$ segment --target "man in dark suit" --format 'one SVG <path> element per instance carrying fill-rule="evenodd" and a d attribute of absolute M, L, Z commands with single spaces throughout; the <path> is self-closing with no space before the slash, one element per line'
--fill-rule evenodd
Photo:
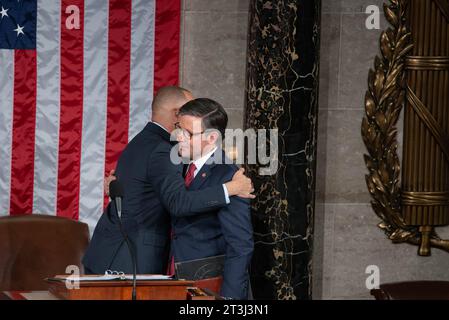
<path fill-rule="evenodd" d="M 236 175 L 236 179 L 211 185 L 205 190 L 194 192 L 187 191 L 182 176 L 182 165 L 176 165 L 170 161 L 170 153 L 172 146 L 169 133 L 173 130 L 178 110 L 183 104 L 192 99 L 190 92 L 178 87 L 166 87 L 159 90 L 152 104 L 153 121 L 148 123 L 143 130 L 132 139 L 123 151 L 118 161 L 115 175 L 125 190 L 122 201 L 122 225 L 137 256 L 137 273 L 165 274 L 168 259 L 170 222 L 167 210 L 175 217 L 200 215 L 225 206 L 233 195 L 241 194 L 251 197 L 252 187 L 250 180 L 240 173 Z M 99 220 L 83 260 L 86 273 L 103 274 L 107 269 L 132 273 L 132 260 L 119 227 L 115 203 L 111 202 Z"/>
<path fill-rule="evenodd" d="M 253 251 L 253 233 L 250 215 L 249 200 L 238 197 L 232 197 L 228 206 L 219 208 L 211 208 L 207 214 L 191 216 L 180 216 L 172 213 L 172 227 L 174 231 L 172 242 L 171 254 L 175 262 L 188 261 L 225 254 L 223 281 L 220 294 L 225 297 L 236 299 L 246 299 L 248 295 L 249 278 L 248 270 Z M 218 145 L 224 135 L 227 124 L 227 114 L 221 105 L 210 99 L 201 98 L 190 101 L 181 108 L 178 115 L 177 134 L 179 153 L 183 158 L 191 159 L 185 174 L 185 183 L 189 190 L 206 190 L 211 186 L 223 183 L 231 178 L 238 169 L 225 155 L 223 151 Z"/>

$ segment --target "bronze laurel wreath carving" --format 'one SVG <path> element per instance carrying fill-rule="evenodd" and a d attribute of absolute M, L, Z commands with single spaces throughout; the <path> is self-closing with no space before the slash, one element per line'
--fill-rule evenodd
<path fill-rule="evenodd" d="M 368 152 L 363 156 L 369 173 L 365 176 L 368 189 L 372 197 L 371 205 L 377 215 L 382 221 L 379 226 L 394 243 L 408 243 L 416 245 L 421 244 L 421 234 L 418 227 L 406 225 L 401 214 L 400 162 L 397 152 L 397 122 L 405 101 L 406 88 L 405 75 L 405 58 L 413 47 L 411 39 L 411 34 L 408 30 L 405 17 L 407 0 L 390 0 L 390 4 L 384 4 L 384 10 L 386 18 L 391 25 L 388 29 L 381 34 L 380 41 L 381 57 L 375 56 L 374 70 L 370 69 L 368 79 L 368 89 L 365 96 L 365 115 L 362 121 L 361 131 L 363 140 Z M 441 239 L 433 231 L 430 238 L 430 245 L 449 252 L 449 241 Z"/>

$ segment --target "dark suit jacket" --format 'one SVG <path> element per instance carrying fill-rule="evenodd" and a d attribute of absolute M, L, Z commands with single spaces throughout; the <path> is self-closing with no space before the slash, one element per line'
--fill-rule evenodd
<path fill-rule="evenodd" d="M 225 254 L 223 281 L 220 295 L 237 299 L 246 299 L 248 295 L 249 278 L 248 271 L 253 251 L 253 233 L 250 214 L 249 200 L 237 197 L 231 197 L 229 205 L 220 209 L 210 210 L 207 214 L 185 217 L 172 217 L 172 224 L 174 232 L 172 243 L 172 252 L 175 262 L 185 261 Z M 204 190 L 210 186 L 217 185 L 230 180 L 238 168 L 234 164 L 211 164 L 205 163 L 190 185 L 189 190 Z"/>
<path fill-rule="evenodd" d="M 187 192 L 182 175 L 182 165 L 175 165 L 170 160 L 170 153 L 172 146 L 169 139 L 170 134 L 155 124 L 150 122 L 145 127 L 124 149 L 118 161 L 116 169 L 116 176 L 123 186 L 124 194 L 122 201 L 122 220 L 124 228 L 137 254 L 137 261 L 138 273 L 165 273 L 168 259 L 170 218 L 168 209 L 174 217 L 194 215 L 219 208 L 226 205 L 224 192 L 221 183 L 204 190 L 196 192 Z M 120 230 L 116 213 L 115 203 L 111 202 L 99 220 L 90 243 L 83 259 L 83 264 L 90 272 L 103 274 L 107 268 L 132 274 L 132 265 L 130 256 Z"/>

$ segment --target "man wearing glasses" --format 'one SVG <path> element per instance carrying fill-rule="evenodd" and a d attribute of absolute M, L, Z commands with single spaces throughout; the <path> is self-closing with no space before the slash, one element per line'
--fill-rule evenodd
<path fill-rule="evenodd" d="M 226 206 L 235 195 L 254 199 L 252 182 L 239 171 L 226 181 L 218 183 L 200 191 L 187 191 L 182 174 L 182 165 L 171 163 L 170 158 L 170 151 L 172 147 L 170 140 L 170 133 L 174 128 L 179 108 L 193 98 L 190 92 L 178 87 L 165 87 L 159 90 L 152 103 L 152 119 L 138 135 L 132 139 L 123 151 L 117 163 L 115 175 L 123 187 L 122 212 L 121 221 L 125 232 L 137 255 L 137 272 L 143 274 L 161 274 L 166 272 L 170 238 L 170 214 L 175 217 L 202 215 L 206 212 Z M 119 226 L 115 202 L 110 202 L 99 220 L 83 260 L 86 274 L 104 274 L 106 270 L 122 271 L 126 273 L 133 273 L 132 260 Z"/>
<path fill-rule="evenodd" d="M 171 266 L 173 271 L 174 263 L 225 255 L 224 261 L 223 280 L 220 294 L 224 297 L 235 299 L 248 299 L 249 283 L 248 270 L 253 251 L 253 232 L 250 215 L 249 200 L 238 197 L 232 197 L 228 206 L 219 208 L 215 208 L 204 214 L 192 216 L 182 216 L 172 215 L 172 247 L 170 253 Z M 178 114 L 179 122 L 175 124 L 176 129 L 174 133 L 178 142 L 177 148 L 180 156 L 188 161 L 184 179 L 186 187 L 192 191 L 205 191 L 211 186 L 219 184 L 229 180 L 238 169 L 226 156 L 220 145 L 224 135 L 228 120 L 226 112 L 221 105 L 211 99 L 202 98 L 188 101 L 180 110 Z"/>

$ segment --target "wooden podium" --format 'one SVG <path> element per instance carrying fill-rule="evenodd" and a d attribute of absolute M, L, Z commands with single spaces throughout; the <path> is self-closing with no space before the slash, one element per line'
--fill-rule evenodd
<path fill-rule="evenodd" d="M 46 279 L 49 286 L 49 292 L 61 299 L 70 300 L 131 300 L 132 294 L 132 281 L 126 280 L 85 281 L 79 282 L 79 289 L 68 289 L 66 285 L 65 281 L 50 279 Z M 188 288 L 194 286 L 194 281 L 176 280 L 138 280 L 136 288 L 136 296 L 137 300 L 186 300 L 187 296 Z"/>

